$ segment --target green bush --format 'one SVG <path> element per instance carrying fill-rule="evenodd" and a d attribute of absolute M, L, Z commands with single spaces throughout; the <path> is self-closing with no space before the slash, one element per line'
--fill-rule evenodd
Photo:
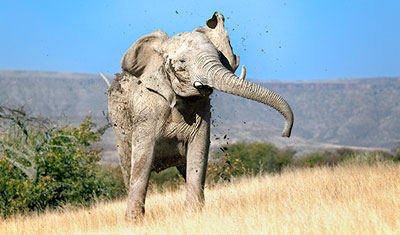
<path fill-rule="evenodd" d="M 393 161 L 400 161 L 400 145 L 398 146 L 394 148 L 393 148 L 391 152 L 393 157 L 392 156 Z"/>
<path fill-rule="evenodd" d="M 121 169 L 119 165 L 114 163 L 102 163 L 97 165 L 96 178 L 98 179 L 100 194 L 101 198 L 109 199 L 118 198 L 122 197 L 126 195 L 126 190 L 123 178 Z"/>
<path fill-rule="evenodd" d="M 318 166 L 327 165 L 329 161 L 329 159 L 332 159 L 332 153 L 328 151 L 323 151 L 325 152 L 317 152 L 309 154 L 302 158 L 296 162 L 296 166 L 307 167 L 314 167 Z"/>
<path fill-rule="evenodd" d="M 216 182 L 217 183 L 221 181 L 226 181 L 230 182 L 233 177 L 235 177 L 247 174 L 248 172 L 240 158 L 232 157 L 229 152 L 224 153 L 219 159 L 209 163 L 208 165 L 206 178 L 206 182 L 209 186 L 213 186 Z"/>
<path fill-rule="evenodd" d="M 182 185 L 183 185 L 185 181 L 176 168 L 177 167 L 173 167 L 164 170 L 158 173 L 156 172 L 151 172 L 150 178 L 149 181 L 149 189 L 152 190 L 156 190 L 160 191 L 167 190 L 173 190 L 177 189 Z"/>
<path fill-rule="evenodd" d="M 239 143 L 221 147 L 222 151 L 218 151 L 213 154 L 212 158 L 216 159 L 221 158 L 224 154 L 228 154 L 234 159 L 238 158 L 243 164 L 248 173 L 255 174 L 269 173 L 276 172 L 280 172 L 283 168 L 291 163 L 295 152 L 291 150 L 279 150 L 277 147 L 270 143 Z"/>
<path fill-rule="evenodd" d="M 343 165 L 351 165 L 370 164 L 368 165 L 374 164 L 379 162 L 392 161 L 393 161 L 393 156 L 390 154 L 385 152 L 379 151 L 373 151 L 371 152 L 355 153 L 351 155 L 351 157 L 345 159 L 340 163 Z"/>
<path fill-rule="evenodd" d="M 16 213 L 23 213 L 33 211 L 40 211 L 46 208 L 52 208 L 66 204 L 79 205 L 87 205 L 97 200 L 108 199 L 118 197 L 124 194 L 125 190 L 120 172 L 116 168 L 99 165 L 101 149 L 92 147 L 93 143 L 99 141 L 100 137 L 98 133 L 93 131 L 94 125 L 90 119 L 86 119 L 79 127 L 47 127 L 44 122 L 29 124 L 29 119 L 15 119 L 8 123 L 8 128 L 2 132 L 0 140 L 0 214 L 3 218 Z"/>

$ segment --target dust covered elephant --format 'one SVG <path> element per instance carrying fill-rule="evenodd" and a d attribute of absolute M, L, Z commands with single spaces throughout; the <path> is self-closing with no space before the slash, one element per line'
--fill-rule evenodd
<path fill-rule="evenodd" d="M 282 97 L 272 91 L 245 80 L 245 69 L 244 66 L 240 78 L 233 73 L 239 65 L 239 57 L 234 55 L 224 23 L 224 16 L 217 12 L 208 20 L 205 27 L 200 27 L 191 32 L 184 32 L 171 37 L 159 30 L 138 39 L 128 50 L 121 61 L 122 73 L 117 75 L 108 92 L 108 107 L 115 134 L 120 162 L 128 194 L 127 219 L 134 220 L 144 214 L 145 200 L 150 171 L 158 171 L 175 166 L 186 180 L 187 189 L 185 203 L 191 207 L 200 207 L 204 202 L 204 187 L 210 140 L 210 95 L 214 89 L 263 103 L 272 107 L 282 114 L 286 121 L 282 136 L 289 138 L 293 123 L 293 114 L 289 105 Z"/>

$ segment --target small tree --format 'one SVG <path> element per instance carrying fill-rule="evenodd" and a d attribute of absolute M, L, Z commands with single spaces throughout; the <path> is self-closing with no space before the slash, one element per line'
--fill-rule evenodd
<path fill-rule="evenodd" d="M 94 130 L 95 125 L 88 117 L 77 127 L 66 126 L 60 127 L 44 119 L 30 117 L 21 109 L 12 109 L 0 107 L 1 130 L 0 139 L 0 213 L 3 217 L 16 213 L 41 210 L 62 205 L 66 203 L 87 205 L 99 199 L 107 199 L 123 195 L 124 189 L 121 177 L 115 177 L 115 173 L 111 174 L 103 173 L 109 169 L 99 166 L 101 148 L 92 148 L 93 143 L 100 140 L 100 133 Z M 99 129 L 103 131 L 104 127 Z"/>

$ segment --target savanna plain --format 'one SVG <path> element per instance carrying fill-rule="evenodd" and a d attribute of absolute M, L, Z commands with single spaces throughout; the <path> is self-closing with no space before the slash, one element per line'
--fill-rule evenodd
<path fill-rule="evenodd" d="M 218 184 L 214 187 L 206 188 L 206 204 L 202 211 L 190 210 L 184 206 L 184 188 L 174 191 L 161 192 L 153 191 L 148 194 L 146 205 L 146 216 L 141 222 L 133 223 L 124 221 L 125 200 L 98 203 L 90 208 L 71 208 L 65 207 L 38 215 L 16 216 L 0 221 L 0 234 L 400 234 L 400 165 L 395 163 L 377 163 L 373 164 L 340 165 L 333 167 L 297 168 L 288 168 L 279 174 L 240 178 L 234 179 L 231 183 Z"/>

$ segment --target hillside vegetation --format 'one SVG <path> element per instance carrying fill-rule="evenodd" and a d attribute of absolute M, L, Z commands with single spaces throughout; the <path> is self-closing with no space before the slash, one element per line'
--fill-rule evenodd
<path fill-rule="evenodd" d="M 237 179 L 229 184 L 219 184 L 212 188 L 206 188 L 206 205 L 202 211 L 191 211 L 183 205 L 184 189 L 160 193 L 151 191 L 146 203 L 146 215 L 143 221 L 136 224 L 127 223 L 124 219 L 125 200 L 99 204 L 89 209 L 71 209 L 67 207 L 40 215 L 14 217 L 0 222 L 0 234 L 192 234 L 317 234 L 400 234 L 400 228 L 400 177 L 400 165 L 388 162 L 373 164 L 357 164 L 349 163 L 335 167 L 322 167 L 284 170 L 282 174 Z"/>

